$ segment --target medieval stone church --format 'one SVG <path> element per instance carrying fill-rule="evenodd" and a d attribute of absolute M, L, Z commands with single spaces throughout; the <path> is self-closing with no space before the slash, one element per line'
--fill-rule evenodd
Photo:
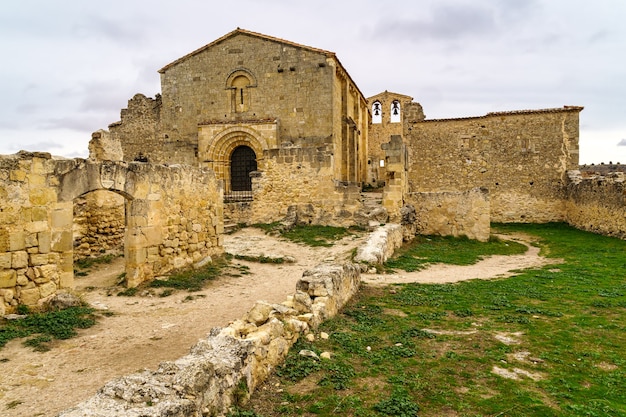
<path fill-rule="evenodd" d="M 124 160 L 169 164 L 188 164 L 212 169 L 223 184 L 225 217 L 232 222 L 269 222 L 283 219 L 291 210 L 302 222 L 353 225 L 362 213 L 361 191 L 364 186 L 383 189 L 383 204 L 393 218 L 405 204 L 429 206 L 424 199 L 433 200 L 432 193 L 455 193 L 456 209 L 475 205 L 458 195 L 480 189 L 478 201 L 489 200 L 487 221 L 550 221 L 564 219 L 564 190 L 567 170 L 578 166 L 578 117 L 581 107 L 491 113 L 483 116 L 441 120 L 426 120 L 422 107 L 409 96 L 386 91 L 367 99 L 334 53 L 246 30 L 237 29 L 159 69 L 162 93 L 153 99 L 137 94 L 121 112 L 121 120 L 109 126 L 111 138 L 121 142 Z M 466 213 L 456 213 L 457 217 L 473 217 Z M 431 206 L 442 207 L 438 201 Z"/>

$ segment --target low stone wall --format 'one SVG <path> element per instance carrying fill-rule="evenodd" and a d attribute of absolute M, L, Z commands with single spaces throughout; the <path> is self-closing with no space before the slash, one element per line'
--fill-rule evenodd
<path fill-rule="evenodd" d="M 410 193 L 406 195 L 406 203 L 416 208 L 416 233 L 421 235 L 464 236 L 481 241 L 488 241 L 490 233 L 490 204 L 488 191 L 482 187 L 463 192 L 432 192 Z"/>
<path fill-rule="evenodd" d="M 571 225 L 579 229 L 610 236 L 626 239 L 626 188 L 625 181 L 626 177 L 623 172 L 610 173 L 605 176 L 599 175 L 594 175 L 583 177 L 579 171 L 569 171 L 570 182 L 567 189 L 568 197 L 566 204 L 567 221 Z"/>
<path fill-rule="evenodd" d="M 194 417 L 224 415 L 237 398 L 248 395 L 259 386 L 284 358 L 299 336 L 307 333 L 326 319 L 335 315 L 344 304 L 358 291 L 360 284 L 360 266 L 353 264 L 321 265 L 304 273 L 302 279 L 296 284 L 296 292 L 280 305 L 258 302 L 243 318 L 232 323 L 228 327 L 213 329 L 206 339 L 200 340 L 191 350 L 190 354 L 175 361 L 162 363 L 156 371 L 148 370 L 114 380 L 106 384 L 96 395 L 75 407 L 61 413 L 59 417 Z"/>
<path fill-rule="evenodd" d="M 402 245 L 403 241 L 403 229 L 401 225 L 397 224 L 387 224 L 376 229 L 368 238 L 365 244 L 357 248 L 357 253 L 355 257 L 355 261 L 371 264 L 383 264 L 387 259 L 393 255 L 394 251 Z"/>

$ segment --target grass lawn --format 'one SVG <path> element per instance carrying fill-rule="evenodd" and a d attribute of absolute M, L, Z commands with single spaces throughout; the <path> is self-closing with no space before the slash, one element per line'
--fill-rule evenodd
<path fill-rule="evenodd" d="M 383 288 L 364 287 L 357 297 L 335 318 L 324 323 L 319 330 L 329 334 L 329 338 L 308 342 L 302 339 L 292 349 L 284 365 L 277 370 L 276 380 L 256 392 L 248 404 L 232 412 L 232 416 L 524 416 L 626 416 L 626 242 L 577 230 L 562 224 L 541 225 L 493 225 L 499 233 L 523 233 L 535 236 L 544 256 L 565 260 L 542 268 L 521 271 L 514 277 L 485 281 L 477 280 L 445 285 L 423 284 L 396 285 Z M 403 253 L 386 267 L 412 269 L 410 258 L 418 259 L 418 264 L 443 258 L 467 249 L 468 241 L 433 238 L 423 243 L 432 246 L 425 252 Z M 463 264 L 484 255 L 507 250 L 518 251 L 515 245 L 504 243 L 504 248 L 493 249 L 493 242 L 478 244 L 472 241 L 470 250 L 457 261 L 454 257 L 443 261 Z M 297 354 L 301 349 L 331 353 L 331 360 L 317 360 Z"/>

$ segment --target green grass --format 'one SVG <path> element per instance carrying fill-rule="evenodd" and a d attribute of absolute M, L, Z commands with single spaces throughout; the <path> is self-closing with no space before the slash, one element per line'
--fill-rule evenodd
<path fill-rule="evenodd" d="M 234 255 L 234 258 L 238 260 L 243 260 L 251 262 L 265 263 L 274 264 L 282 264 L 286 262 L 285 257 L 270 257 L 262 255 L 257 256 L 243 255 Z"/>
<path fill-rule="evenodd" d="M 281 230 L 281 223 L 271 223 L 269 224 L 254 224 L 252 227 L 260 228 L 269 234 L 276 234 L 293 242 L 305 244 L 314 247 L 329 247 L 333 245 L 335 241 L 351 234 L 352 230 L 347 228 L 341 227 L 314 225 L 298 225 L 288 230 Z"/>
<path fill-rule="evenodd" d="M 89 257 L 78 260 L 74 262 L 74 266 L 81 269 L 89 269 L 97 265 L 102 264 L 108 264 L 112 263 L 114 259 L 121 255 L 107 254 L 102 256 L 96 257 Z"/>
<path fill-rule="evenodd" d="M 87 328 L 92 326 L 96 323 L 96 319 L 93 314 L 94 310 L 84 306 L 79 307 L 71 307 L 63 310 L 59 310 L 37 313 L 29 313 L 24 319 L 8 321 L 0 325 L 0 348 L 12 339 L 30 337 L 23 343 L 38 351 L 44 351 L 49 350 L 52 341 L 56 339 L 67 339 L 75 336 L 77 333 L 76 329 Z"/>
<path fill-rule="evenodd" d="M 577 230 L 561 224 L 541 225 L 494 225 L 497 231 L 503 233 L 524 233 L 536 236 L 543 255 L 554 259 L 554 265 L 521 271 L 514 277 L 489 280 L 475 280 L 446 285 L 424 284 L 395 285 L 387 288 L 365 287 L 338 316 L 324 323 L 321 329 L 331 335 L 328 340 L 298 341 L 277 373 L 282 391 L 259 390 L 253 397 L 248 410 L 263 410 L 263 416 L 337 415 L 362 416 L 530 416 L 626 416 L 626 242 Z M 538 381 L 522 375 L 517 381 L 494 374 L 494 366 L 510 371 L 521 369 L 542 377 Z M 298 355 L 300 349 L 332 353 L 331 361 L 319 361 Z M 491 252 L 491 243 L 476 244 L 464 260 Z M 442 259 L 439 253 L 455 246 L 444 239 L 433 244 L 433 258 Z M 498 337 L 504 335 L 517 340 L 518 344 L 504 344 Z M 443 331 L 435 334 L 427 329 Z"/>
<path fill-rule="evenodd" d="M 198 291 L 202 290 L 206 283 L 215 279 L 220 276 L 223 268 L 227 266 L 228 262 L 227 258 L 215 258 L 212 262 L 199 269 L 189 269 L 175 273 L 166 279 L 157 279 L 150 282 L 147 287 L 156 288 L 167 288 L 191 291 Z"/>
<path fill-rule="evenodd" d="M 458 265 L 468 265 L 476 263 L 485 256 L 523 254 L 528 248 L 517 242 L 500 240 L 494 236 L 486 243 L 468 239 L 464 237 L 460 238 L 432 236 L 417 236 L 414 241 L 398 250 L 391 259 L 387 261 L 385 265 L 387 269 L 400 269 L 410 272 L 425 268 L 428 264 L 437 263 L 442 263 Z"/>

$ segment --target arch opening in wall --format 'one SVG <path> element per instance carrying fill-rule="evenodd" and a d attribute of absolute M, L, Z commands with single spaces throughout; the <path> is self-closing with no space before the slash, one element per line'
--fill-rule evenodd
<path fill-rule="evenodd" d="M 256 154 L 251 147 L 244 145 L 240 145 L 233 150 L 230 157 L 230 190 L 232 197 L 240 201 L 252 199 L 252 183 L 251 172 L 257 171 L 257 159 Z"/>
<path fill-rule="evenodd" d="M 127 198 L 120 193 L 103 189 L 99 189 L 77 196 L 73 201 L 73 220 L 72 227 L 74 272 L 76 289 L 89 287 L 106 288 L 119 284 L 125 270 L 126 263 L 125 254 L 125 245 L 127 224 L 126 209 Z M 106 265 L 107 274 L 94 273 L 98 265 Z"/>
<path fill-rule="evenodd" d="M 372 105 L 372 123 L 374 124 L 378 124 L 382 123 L 382 106 L 380 102 L 381 101 L 375 101 Z"/>
<path fill-rule="evenodd" d="M 393 123 L 397 123 L 401 122 L 401 108 L 400 103 L 398 100 L 394 100 L 391 104 L 390 111 L 390 122 Z"/>

